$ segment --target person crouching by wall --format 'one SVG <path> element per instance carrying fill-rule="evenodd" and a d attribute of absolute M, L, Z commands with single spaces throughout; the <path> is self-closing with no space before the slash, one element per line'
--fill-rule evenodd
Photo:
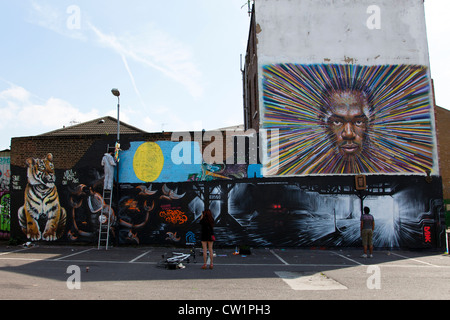
<path fill-rule="evenodd" d="M 209 268 L 213 270 L 213 244 L 215 240 L 214 231 L 214 219 L 210 210 L 208 209 L 202 213 L 202 216 L 200 217 L 201 229 L 202 233 L 201 234 L 201 241 L 203 249 L 203 256 L 204 264 L 201 269 L 207 269 L 207 253 L 209 250 L 210 258 L 210 263 Z"/>

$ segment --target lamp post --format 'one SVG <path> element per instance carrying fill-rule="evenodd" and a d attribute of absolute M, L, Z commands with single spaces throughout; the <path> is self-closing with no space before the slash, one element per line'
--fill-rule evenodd
<path fill-rule="evenodd" d="M 119 118 L 120 114 L 120 93 L 118 89 L 114 88 L 111 91 L 113 95 L 117 97 L 118 98 L 117 115 L 117 143 L 121 142 L 120 141 L 120 122 Z"/>
<path fill-rule="evenodd" d="M 117 97 L 118 98 L 117 113 L 117 141 L 115 147 L 115 156 L 117 152 L 117 157 L 116 161 L 118 161 L 116 166 L 117 182 L 117 192 L 116 190 L 117 199 L 121 198 L 120 197 L 120 195 L 119 188 L 120 190 L 119 183 L 119 161 L 118 154 L 120 147 L 120 117 L 120 92 L 117 88 L 113 88 L 111 91 L 113 95 Z M 115 239 L 116 245 L 118 245 L 118 239 L 116 236 Z M 117 201 L 117 208 L 119 204 L 119 203 L 118 199 Z"/>

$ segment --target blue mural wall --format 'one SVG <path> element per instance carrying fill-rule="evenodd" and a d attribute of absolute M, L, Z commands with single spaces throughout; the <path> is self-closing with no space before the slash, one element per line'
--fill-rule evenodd
<path fill-rule="evenodd" d="M 122 183 L 141 183 L 152 182 L 156 183 L 173 182 L 198 181 L 206 181 L 220 179 L 228 180 L 251 177 L 261 177 L 261 164 L 243 165 L 228 165 L 224 163 L 214 164 L 209 164 L 203 161 L 203 157 L 198 142 L 185 141 L 179 142 L 166 141 L 146 142 L 137 142 L 131 142 L 129 149 L 125 150 L 120 153 L 120 160 L 119 181 Z"/>
<path fill-rule="evenodd" d="M 157 182 L 178 182 L 187 181 L 190 175 L 200 175 L 202 170 L 201 161 L 201 155 L 198 143 L 186 142 L 158 141 L 156 142 L 131 142 L 131 148 L 120 153 L 120 166 L 119 181 L 127 183 Z M 172 154 L 175 147 L 181 152 L 188 149 L 190 153 L 187 157 L 186 163 L 182 162 L 174 163 Z M 177 159 L 182 159 L 183 155 L 178 154 Z"/>

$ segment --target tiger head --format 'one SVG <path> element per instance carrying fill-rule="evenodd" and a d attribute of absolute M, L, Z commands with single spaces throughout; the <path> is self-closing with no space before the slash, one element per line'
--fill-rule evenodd
<path fill-rule="evenodd" d="M 46 157 L 42 159 L 30 158 L 26 160 L 27 168 L 28 166 L 27 174 L 28 178 L 28 182 L 33 185 L 45 185 L 48 187 L 53 187 L 56 179 L 55 174 L 53 162 L 53 157 L 50 152 Z"/>

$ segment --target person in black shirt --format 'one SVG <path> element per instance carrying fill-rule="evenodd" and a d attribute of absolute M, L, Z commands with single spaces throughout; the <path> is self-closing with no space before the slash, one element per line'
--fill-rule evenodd
<path fill-rule="evenodd" d="M 201 236 L 201 240 L 203 249 L 203 254 L 204 264 L 201 269 L 207 269 L 207 251 L 209 251 L 210 257 L 210 264 L 209 268 L 213 270 L 213 244 L 215 240 L 214 231 L 214 219 L 210 210 L 205 210 L 200 218 L 201 228 L 202 232 Z"/>

